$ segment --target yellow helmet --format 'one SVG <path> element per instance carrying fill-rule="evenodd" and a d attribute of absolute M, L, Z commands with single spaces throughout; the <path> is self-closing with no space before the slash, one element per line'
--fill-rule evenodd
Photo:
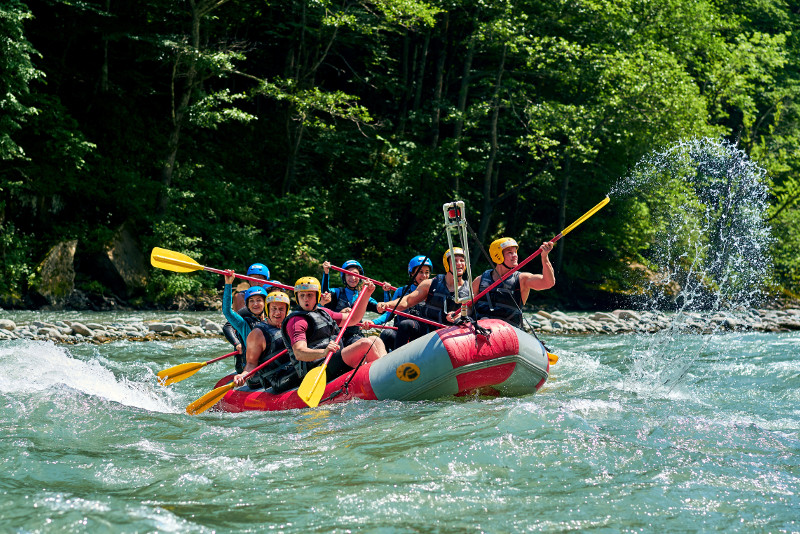
<path fill-rule="evenodd" d="M 493 241 L 489 248 L 489 255 L 496 264 L 503 264 L 504 262 L 503 249 L 510 247 L 518 247 L 517 241 L 511 238 L 503 237 Z"/>
<path fill-rule="evenodd" d="M 295 299 L 297 302 L 297 293 L 301 291 L 315 291 L 317 294 L 317 302 L 319 302 L 321 298 L 321 284 L 317 278 L 309 276 L 305 276 L 307 277 L 302 277 L 295 282 L 294 289 Z"/>
<path fill-rule="evenodd" d="M 446 273 L 450 271 L 450 262 L 448 261 L 448 257 L 451 249 L 447 249 L 443 256 L 443 262 L 444 268 Z M 453 251 L 455 255 L 460 255 L 466 257 L 466 256 L 462 248 L 458 247 L 453 247 Z"/>
<path fill-rule="evenodd" d="M 265 303 L 265 307 L 268 309 L 269 303 L 273 302 L 282 303 L 286 304 L 288 310 L 290 306 L 290 297 L 284 292 L 279 290 L 268 293 Z"/>

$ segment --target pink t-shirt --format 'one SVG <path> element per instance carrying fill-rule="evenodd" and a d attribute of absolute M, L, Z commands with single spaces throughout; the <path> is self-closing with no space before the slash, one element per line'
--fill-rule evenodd
<path fill-rule="evenodd" d="M 287 331 L 292 346 L 299 341 L 306 341 L 306 331 L 308 327 L 308 321 L 301 314 L 290 319 L 287 324 Z M 339 312 L 336 312 L 324 307 L 318 307 L 317 309 L 326 311 L 338 325 L 343 318 L 343 314 Z"/>

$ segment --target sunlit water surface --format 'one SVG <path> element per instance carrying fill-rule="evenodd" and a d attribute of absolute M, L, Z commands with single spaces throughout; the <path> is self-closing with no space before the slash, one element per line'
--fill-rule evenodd
<path fill-rule="evenodd" d="M 218 377 L 229 371 L 229 360 L 217 363 L 168 388 L 156 385 L 156 372 L 179 363 L 207 360 L 230 350 L 217 339 L 65 346 L 30 341 L 0 342 L 0 531 L 39 532 L 209 532 L 213 531 L 360 532 L 673 531 L 731 531 L 798 532 L 800 526 L 800 333 L 681 336 L 671 341 L 669 366 L 692 360 L 681 381 L 664 383 L 633 369 L 632 355 L 653 339 L 639 336 L 550 337 L 543 340 L 561 357 L 540 393 L 520 398 L 441 400 L 433 402 L 357 402 L 302 411 L 233 414 L 210 412 L 194 417 L 184 414 L 185 405 L 211 389 Z"/>

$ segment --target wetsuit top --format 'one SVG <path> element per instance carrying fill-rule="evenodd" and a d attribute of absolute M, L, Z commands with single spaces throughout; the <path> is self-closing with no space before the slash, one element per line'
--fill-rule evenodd
<path fill-rule="evenodd" d="M 425 303 L 425 307 L 422 311 L 422 316 L 445 325 L 445 317 L 448 312 L 456 310 L 460 307 L 454 300 L 453 295 L 447 287 L 445 274 L 440 274 L 430 279 L 432 280 Z M 468 299 L 470 295 L 470 290 L 468 282 L 464 281 L 462 285 L 458 288 L 458 294 L 461 299 Z"/>
<path fill-rule="evenodd" d="M 292 345 L 298 341 L 305 340 L 308 348 L 319 349 L 327 346 L 329 342 L 334 341 L 340 329 L 337 323 L 342 318 L 342 314 L 323 307 L 317 306 L 313 311 L 296 310 L 284 319 L 281 328 L 281 335 L 300 376 L 304 376 L 308 370 L 322 363 L 323 358 L 310 362 L 297 360 L 292 351 Z"/>
<path fill-rule="evenodd" d="M 249 334 L 259 319 L 247 310 L 247 315 L 244 316 L 239 313 L 232 310 L 232 289 L 231 284 L 226 284 L 224 288 L 223 297 L 223 313 L 229 323 L 233 326 L 240 338 L 242 346 L 242 353 L 236 356 L 236 369 L 239 374 L 244 368 L 244 363 L 246 352 L 246 339 Z"/>
<path fill-rule="evenodd" d="M 478 318 L 498 318 L 522 329 L 522 299 L 519 276 L 519 272 L 515 272 L 501 283 L 486 294 L 474 306 Z M 489 287 L 494 281 L 492 277 L 494 270 L 490 269 L 483 273 L 480 280 L 479 293 Z"/>

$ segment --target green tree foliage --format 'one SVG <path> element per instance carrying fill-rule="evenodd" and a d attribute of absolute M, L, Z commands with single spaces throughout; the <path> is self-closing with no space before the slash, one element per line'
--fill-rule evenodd
<path fill-rule="evenodd" d="M 734 1 L 626 0 L 523 0 L 481 1 L 361 0 L 341 2 L 206 0 L 115 2 L 108 0 L 13 0 L 0 10 L 4 40 L 0 128 L 2 202 L 29 208 L 5 215 L 3 241 L 17 260 L 31 262 L 58 238 L 79 237 L 81 247 L 100 250 L 122 222 L 133 222 L 145 244 L 176 248 L 209 265 L 243 270 L 254 261 L 264 261 L 284 283 L 319 269 L 319 262 L 359 258 L 373 277 L 402 283 L 408 258 L 421 252 L 441 257 L 441 204 L 456 197 L 468 202 L 470 223 L 484 243 L 504 233 L 516 237 L 525 256 L 607 194 L 647 154 L 689 137 L 725 137 L 767 168 L 774 191 L 772 221 L 779 242 L 775 257 L 780 284 L 796 284 L 800 249 L 792 224 L 797 221 L 800 59 L 798 13 L 780 0 L 762 0 L 744 5 Z M 573 301 L 593 288 L 621 288 L 630 262 L 647 263 L 658 220 L 651 201 L 612 199 L 612 207 L 557 247 L 558 292 Z M 152 277 L 149 298 L 165 300 L 179 292 L 218 285 L 219 278 L 195 274 L 189 282 L 160 272 Z M 657 207 L 667 211 L 685 198 L 675 193 Z M 488 266 L 475 250 L 476 269 Z"/>

